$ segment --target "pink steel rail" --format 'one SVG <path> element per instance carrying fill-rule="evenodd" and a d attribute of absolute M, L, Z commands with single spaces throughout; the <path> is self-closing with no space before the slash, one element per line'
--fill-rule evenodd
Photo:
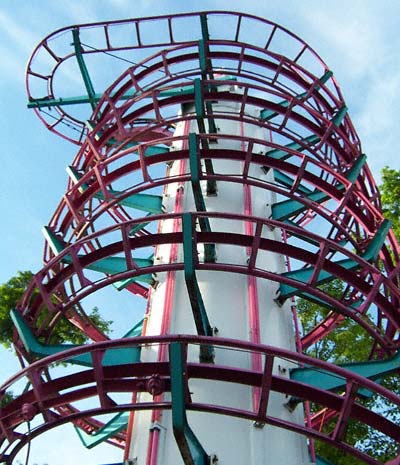
<path fill-rule="evenodd" d="M 145 217 L 120 205 L 132 194 L 160 192 L 169 184 L 190 182 L 188 135 L 172 136 L 174 125 L 196 121 L 196 113 L 177 116 L 177 109 L 194 101 L 193 81 L 198 78 L 206 117 L 262 127 L 270 136 L 268 141 L 222 133 L 197 135 L 200 160 L 234 160 L 241 168 L 241 176 L 223 172 L 201 173 L 201 180 L 238 183 L 249 194 L 251 186 L 275 192 L 279 198 L 296 201 L 304 207 L 290 222 L 239 214 L 190 212 L 195 218 L 224 218 L 242 223 L 245 234 L 194 231 L 193 247 L 203 243 L 230 244 L 244 248 L 250 257 L 247 264 L 195 262 L 195 269 L 247 274 L 250 284 L 258 277 L 289 285 L 321 300 L 336 311 L 303 336 L 300 344 L 304 350 L 330 333 L 348 317 L 358 323 L 372 338 L 371 356 L 382 357 L 399 349 L 399 248 L 391 231 L 374 261 L 367 261 L 360 257 L 383 223 L 378 191 L 367 165 L 363 166 L 355 183 L 345 178 L 361 154 L 360 142 L 345 108 L 345 102 L 334 78 L 318 55 L 301 39 L 278 25 L 250 15 L 218 11 L 80 25 L 62 29 L 46 37 L 35 49 L 27 68 L 27 89 L 31 104 L 47 128 L 80 146 L 72 165 L 81 178 L 68 183 L 67 190 L 48 226 L 65 247 L 57 256 L 46 243 L 43 269 L 36 275 L 18 307 L 38 338 L 49 338 L 63 315 L 96 343 L 33 363 L 19 339 L 14 342 L 21 360 L 32 364 L 0 389 L 3 395 L 18 378 L 27 377 L 34 386 L 0 411 L 0 450 L 8 464 L 28 440 L 55 426 L 70 421 L 90 433 L 103 425 L 95 418 L 98 414 L 125 410 L 152 409 L 155 417 L 171 405 L 160 394 L 150 403 L 109 404 L 106 392 L 144 391 L 144 383 L 153 373 L 160 373 L 168 391 L 169 371 L 165 344 L 178 340 L 185 344 L 205 342 L 252 352 L 253 372 L 187 362 L 190 376 L 244 383 L 255 393 L 251 413 L 222 406 L 189 403 L 186 408 L 236 416 L 287 428 L 334 445 L 373 465 L 379 463 L 345 442 L 346 425 L 350 419 L 361 421 L 398 440 L 399 427 L 358 404 L 355 386 L 364 386 L 398 405 L 400 399 L 378 385 L 335 366 L 297 354 L 249 342 L 177 336 L 110 341 L 89 321 L 80 305 L 84 298 L 115 282 L 149 273 L 169 272 L 171 277 L 183 270 L 184 264 L 174 256 L 170 263 L 139 268 L 130 253 L 170 243 L 177 251 L 184 241 L 179 225 L 183 212 Z M 90 131 L 75 109 L 79 102 L 68 98 L 56 84 L 77 54 L 69 48 L 71 32 L 79 32 L 80 50 L 88 65 L 111 55 L 125 64 L 105 83 L 95 81 L 98 105 L 90 117 Z M 95 368 L 53 380 L 52 363 L 86 351 L 101 353 L 106 348 L 161 342 L 159 362 L 103 369 L 93 356 Z M 302 427 L 267 416 L 268 397 L 271 389 L 320 404 L 328 418 L 337 418 L 333 433 L 320 433 L 321 417 L 316 416 Z M 345 394 L 341 396 L 271 374 L 274 360 L 280 357 L 342 375 L 347 381 Z M 256 267 L 258 252 L 282 253 L 300 267 L 313 266 L 312 276 L 304 282 Z M 207 16 L 211 37 L 205 37 L 205 58 L 212 66 L 206 74 L 199 64 L 199 37 L 187 39 L 181 32 L 183 24 L 200 33 L 200 17 Z M 106 257 L 125 257 L 127 269 L 114 275 L 88 276 L 86 267 Z M 342 297 L 333 297 L 314 285 L 322 270 L 342 280 L 347 288 Z M 264 181 L 248 175 L 251 166 L 276 170 L 292 179 L 291 186 Z M 44 413 L 44 422 L 29 435 L 18 432 L 26 417 L 21 413 L 22 405 L 30 405 L 31 411 Z M 130 238 L 129 231 L 137 224 L 173 220 L 177 226 L 171 234 L 141 230 Z M 102 408 L 78 411 L 73 405 L 77 398 L 100 398 Z M 262 238 L 262 227 L 280 228 L 287 238 L 286 244 Z M 239 104 L 238 114 L 214 109 L 211 116 L 206 106 L 216 101 Z M 241 150 L 225 150 L 205 142 L 214 140 L 241 141 Z M 301 185 L 325 194 L 328 201 L 314 202 L 300 189 Z M 165 164 L 178 162 L 183 169 L 174 178 L 161 173 Z M 128 290 L 147 298 L 150 291 L 147 287 L 133 282 Z M 359 271 L 348 270 L 336 262 L 336 257 L 352 259 Z M 330 226 L 326 235 L 313 232 L 313 219 Z M 153 465 L 157 452 L 156 435 L 147 459 Z M 124 446 L 124 431 L 110 440 L 114 445 Z M 83 380 L 92 380 L 95 371 L 98 383 L 90 388 L 82 387 Z M 221 86 L 241 86 L 241 94 L 221 90 Z M 232 21 L 231 29 L 214 27 L 220 21 Z M 284 151 L 287 157 L 267 156 L 270 151 Z M 145 33 L 147 25 L 160 32 L 156 36 Z M 120 378 L 120 373 L 137 374 L 127 380 Z M 168 151 L 173 143 L 182 144 L 180 149 Z M 58 396 L 60 390 L 69 387 L 72 392 Z M 123 30 L 132 32 L 121 41 Z M 275 116 L 262 119 L 262 112 Z M 359 307 L 351 308 L 353 302 L 360 301 Z M 254 107 L 260 110 L 260 117 L 255 116 Z"/>
<path fill-rule="evenodd" d="M 225 34 L 218 38 L 226 38 L 232 46 L 236 43 L 258 46 L 282 60 L 288 59 L 294 65 L 306 62 L 309 68 L 320 70 L 321 76 L 327 68 L 317 53 L 296 35 L 282 27 L 267 20 L 249 14 L 220 11 L 200 13 L 191 13 L 115 21 L 70 26 L 56 31 L 48 36 L 35 48 L 27 67 L 26 86 L 30 101 L 39 98 L 52 99 L 57 97 L 55 78 L 69 60 L 75 58 L 75 54 L 70 47 L 70 38 L 73 30 L 78 30 L 81 38 L 81 51 L 84 56 L 103 54 L 114 54 L 126 60 L 126 52 L 142 49 L 157 50 L 164 50 L 181 44 L 196 43 L 196 38 L 188 41 L 178 29 L 183 27 L 199 32 L 199 16 L 205 14 L 209 22 L 216 21 L 224 21 L 228 18 L 235 21 L 235 25 L 230 29 L 224 28 Z M 48 114 L 35 110 L 38 116 L 49 129 L 76 143 L 83 142 L 86 131 L 86 123 L 64 109 L 66 107 L 57 107 L 54 112 Z M 141 29 L 151 23 L 152 34 L 145 37 Z M 341 99 L 340 91 L 334 79 L 332 81 L 335 93 Z M 154 36 L 154 30 L 163 31 L 162 37 Z M 215 36 L 221 35 L 221 28 L 211 32 Z M 117 33 L 121 31 L 125 33 L 124 40 Z M 119 76 L 116 74 L 109 82 L 113 82 Z M 253 33 L 249 34 L 249 28 Z"/>
<path fill-rule="evenodd" d="M 131 364 L 104 368 L 99 362 L 106 349 L 155 344 L 167 345 L 174 341 L 184 344 L 210 344 L 228 350 L 244 351 L 262 354 L 263 366 L 260 371 L 242 369 L 235 366 L 222 366 L 198 363 L 186 360 L 187 382 L 192 378 L 241 384 L 260 389 L 259 403 L 254 410 L 243 410 L 227 405 L 199 403 L 186 399 L 186 409 L 233 416 L 283 428 L 324 441 L 357 457 L 369 464 L 379 465 L 379 462 L 346 442 L 344 432 L 349 420 L 360 422 L 396 440 L 400 434 L 400 426 L 376 413 L 371 412 L 356 401 L 355 391 L 360 387 L 371 390 L 395 406 L 400 405 L 399 397 L 381 386 L 349 371 L 326 362 L 275 347 L 221 338 L 176 335 L 166 336 L 132 338 L 103 342 L 69 350 L 55 356 L 48 357 L 32 364 L 6 382 L 0 389 L 3 393 L 25 377 L 33 386 L 3 409 L 0 424 L 2 434 L 9 439 L 9 444 L 2 451 L 2 457 L 7 464 L 11 464 L 18 451 L 30 440 L 48 430 L 68 422 L 105 413 L 145 409 L 149 410 L 171 409 L 171 402 L 164 399 L 138 403 L 118 403 L 109 399 L 108 395 L 117 392 L 146 392 L 149 380 L 155 372 L 162 378 L 166 393 L 170 388 L 170 370 L 168 361 Z M 291 397 L 311 400 L 336 412 L 337 418 L 334 429 L 331 433 L 321 432 L 312 428 L 268 415 L 268 400 L 271 392 L 279 392 Z M 279 363 L 279 358 L 313 367 L 317 370 L 323 370 L 346 379 L 346 392 L 343 396 L 292 380 L 283 375 L 274 375 L 272 371 L 274 363 Z M 94 367 L 85 371 L 48 380 L 42 376 L 53 363 L 69 359 L 84 353 L 92 353 Z M 88 398 L 97 398 L 101 407 L 58 415 L 51 410 L 61 405 Z M 39 424 L 28 434 L 14 432 L 18 426 L 36 417 L 39 412 L 44 414 Z M 28 413 L 21 413 L 22 405 Z"/>

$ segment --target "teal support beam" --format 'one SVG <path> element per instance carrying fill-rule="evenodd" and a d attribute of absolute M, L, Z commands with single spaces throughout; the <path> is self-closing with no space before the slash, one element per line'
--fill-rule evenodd
<path fill-rule="evenodd" d="M 143 229 L 148 226 L 151 222 L 152 221 L 147 221 L 149 222 L 138 223 L 133 226 L 129 232 L 129 237 L 134 237 L 137 232 Z M 150 213 L 144 218 L 151 218 L 152 214 Z"/>
<path fill-rule="evenodd" d="M 73 44 L 78 64 L 84 83 L 88 95 L 90 106 L 91 104 L 93 111 L 95 108 L 97 103 L 95 99 L 95 93 L 93 85 L 87 68 L 85 62 L 83 58 L 82 49 L 79 37 L 79 29 L 72 29 L 73 40 Z"/>
<path fill-rule="evenodd" d="M 197 79 L 194 80 L 194 89 L 195 105 L 195 109 L 197 120 L 199 126 L 202 126 L 202 128 L 199 127 L 200 132 L 205 133 L 206 133 L 205 127 L 204 124 L 204 117 L 205 117 L 203 97 L 202 93 L 201 80 L 197 78 Z"/>
<path fill-rule="evenodd" d="M 260 119 L 264 121 L 270 120 L 277 116 L 280 113 L 273 110 L 264 109 L 260 111 Z M 333 76 L 333 74 L 331 71 L 327 71 L 318 81 L 321 85 L 322 84 L 326 83 L 329 78 Z M 289 105 L 289 100 L 283 100 L 277 103 L 282 107 L 282 110 L 286 109 Z M 302 99 L 306 97 L 309 93 L 308 91 L 295 95 L 295 99 Z M 317 91 L 320 89 L 320 85 L 316 85 L 313 89 Z"/>
<path fill-rule="evenodd" d="M 198 283 L 195 270 L 195 262 L 194 257 L 197 252 L 194 248 L 193 241 L 193 229 L 192 216 L 188 213 L 184 213 L 182 219 L 183 241 L 184 263 L 184 275 L 195 324 L 198 335 L 213 336 L 212 328 L 209 322 L 206 310 L 200 289 Z M 201 347 L 200 357 L 201 361 L 208 362 L 212 362 L 214 357 L 212 347 L 208 346 L 204 347 Z"/>
<path fill-rule="evenodd" d="M 151 213 L 159 214 L 163 212 L 162 201 L 162 196 L 142 193 L 134 194 L 118 201 L 119 204 L 123 206 Z M 66 169 L 69 176 L 75 184 L 79 181 L 81 177 L 74 167 L 68 166 Z M 108 189 L 108 192 L 112 198 L 118 198 L 121 194 L 121 192 L 112 189 Z M 101 201 L 105 199 L 103 192 L 98 192 L 94 196 Z M 83 183 L 81 187 L 82 192 L 88 188 L 88 184 Z"/>
<path fill-rule="evenodd" d="M 377 257 L 386 238 L 391 226 L 391 222 L 385 219 L 366 249 L 360 256 L 366 260 L 373 262 Z M 293 279 L 305 284 L 310 280 L 314 272 L 314 268 L 310 266 L 309 267 L 283 273 L 283 276 Z M 292 286 L 287 284 L 282 283 L 280 284 L 278 301 L 281 302 L 294 295 L 301 295 L 307 298 L 307 294 Z M 317 286 L 333 280 L 336 277 L 327 271 L 322 269 L 319 273 L 315 285 Z M 338 261 L 334 263 L 348 270 L 357 268 L 360 265 L 355 261 L 349 258 Z"/>
<path fill-rule="evenodd" d="M 348 181 L 349 181 L 353 184 L 355 183 L 363 168 L 366 162 L 367 158 L 365 154 L 361 154 L 355 161 L 351 168 L 346 172 L 345 176 Z"/>
<path fill-rule="evenodd" d="M 210 39 L 209 34 L 207 19 L 207 14 L 203 13 L 204 14 L 200 14 L 200 20 L 202 36 L 203 40 L 207 41 Z"/>
<path fill-rule="evenodd" d="M 206 207 L 200 183 L 200 161 L 198 149 L 197 137 L 195 133 L 189 133 L 189 157 L 191 177 L 191 182 L 196 208 L 197 211 L 206 212 Z M 215 262 L 215 244 L 205 244 L 205 262 Z M 201 231 L 209 232 L 211 229 L 208 217 L 200 217 L 198 219 Z"/>
<path fill-rule="evenodd" d="M 54 233 L 50 227 L 46 226 L 42 227 L 42 232 L 44 236 L 46 241 L 50 247 L 53 253 L 56 255 L 60 254 L 65 248 L 65 243 Z"/>
<path fill-rule="evenodd" d="M 122 205 L 122 206 L 154 214 L 158 214 L 163 212 L 162 200 L 162 196 L 155 195 L 149 194 L 137 193 L 124 198 L 118 201 L 118 204 Z M 108 192 L 113 198 L 117 198 L 121 193 L 112 189 L 109 189 Z M 102 192 L 98 192 L 95 197 L 100 200 L 104 200 L 104 195 Z"/>
<path fill-rule="evenodd" d="M 201 38 L 198 43 L 199 53 L 199 57 L 200 67 L 203 80 L 204 79 L 206 79 L 207 75 L 207 65 L 206 50 L 205 41 Z"/>
<path fill-rule="evenodd" d="M 333 75 L 333 72 L 331 70 L 327 70 L 324 74 L 319 80 L 319 81 L 321 84 L 325 84 Z M 315 89 L 318 90 L 320 89 L 320 86 L 316 86 Z"/>
<path fill-rule="evenodd" d="M 314 386 L 321 389 L 333 391 L 346 388 L 346 379 L 324 370 L 306 366 L 303 368 L 295 368 L 290 370 L 290 378 L 297 381 Z M 392 374 L 400 369 L 400 351 L 398 351 L 395 356 L 386 360 L 379 360 L 355 363 L 339 364 L 338 366 L 348 370 L 353 373 L 374 381 L 379 380 L 383 377 Z"/>
<path fill-rule="evenodd" d="M 339 110 L 334 117 L 332 121 L 333 122 L 335 126 L 339 127 L 342 124 L 343 120 L 347 113 L 348 109 L 345 105 L 343 107 L 339 109 Z"/>
<path fill-rule="evenodd" d="M 289 188 L 293 186 L 294 182 L 293 178 L 278 170 L 274 169 L 273 172 L 275 181 Z M 304 186 L 300 183 L 299 183 L 297 187 L 297 191 L 307 196 L 312 195 L 313 191 Z"/>
<path fill-rule="evenodd" d="M 121 412 L 117 414 L 102 427 L 95 432 L 91 434 L 87 433 L 80 428 L 74 427 L 76 432 L 82 443 L 87 449 L 91 449 L 116 435 L 121 431 L 126 429 L 128 423 L 130 412 Z"/>
<path fill-rule="evenodd" d="M 204 199 L 200 183 L 200 170 L 201 172 L 200 161 L 198 151 L 197 137 L 195 133 L 189 133 L 189 156 L 191 179 L 191 183 L 196 207 L 197 211 L 205 212 L 206 208 Z M 199 218 L 200 226 L 202 230 L 209 231 L 211 230 L 208 218 Z"/>
<path fill-rule="evenodd" d="M 275 203 L 272 207 L 272 219 L 283 221 L 295 216 L 296 216 L 309 207 L 296 200 L 289 199 Z M 355 183 L 365 163 L 366 159 L 366 155 L 361 155 L 354 163 L 354 165 L 347 172 L 345 176 L 350 182 Z M 314 191 L 306 197 L 313 202 L 321 203 L 329 199 L 329 196 L 321 191 Z M 337 188 L 341 191 L 345 191 L 345 186 L 341 185 Z"/>
<path fill-rule="evenodd" d="M 307 146 L 310 146 L 319 142 L 320 138 L 315 135 L 311 135 L 302 139 L 301 142 L 293 142 L 286 145 L 285 148 L 300 152 L 307 149 Z M 285 160 L 293 155 L 287 151 L 283 149 L 272 149 L 274 150 L 267 151 L 265 155 L 268 157 L 280 160 Z"/>
<path fill-rule="evenodd" d="M 61 352 L 82 346 L 73 344 L 60 344 L 46 345 L 37 340 L 35 336 L 21 314 L 13 308 L 10 312 L 10 317 L 27 352 L 30 354 L 40 358 L 57 354 Z M 110 349 L 106 351 L 102 361 L 102 366 L 110 366 L 136 363 L 140 361 L 140 347 L 131 347 L 127 348 L 122 348 Z M 93 366 L 91 353 L 85 353 L 64 361 L 74 364 L 89 367 Z M 140 320 L 124 337 L 133 337 L 141 335 L 144 320 Z"/>
<path fill-rule="evenodd" d="M 90 270 L 107 274 L 112 275 L 126 271 L 127 271 L 126 261 L 124 257 L 105 257 L 85 267 Z M 65 245 L 61 239 L 52 231 L 50 227 L 43 227 L 43 233 L 47 242 L 55 255 L 57 255 L 63 251 L 65 247 Z M 133 278 L 116 283 L 117 290 L 120 290 L 124 288 L 132 282 L 137 281 L 143 282 L 154 286 L 154 277 L 150 274 L 144 274 Z M 134 263 L 140 268 L 151 266 L 153 263 L 153 258 L 152 256 L 148 258 L 133 258 Z M 68 254 L 63 257 L 62 262 L 68 264 L 72 264 L 72 257 Z"/>
<path fill-rule="evenodd" d="M 320 242 L 319 241 L 308 236 L 303 235 L 305 234 L 290 231 L 290 235 L 293 236 L 297 237 L 303 241 L 312 244 L 316 246 L 319 246 Z M 337 244 L 341 246 L 345 246 L 348 242 L 348 238 L 340 241 L 336 241 Z M 283 223 L 294 226 L 294 227 L 298 227 L 298 225 L 294 222 L 290 220 L 284 220 Z"/>
<path fill-rule="evenodd" d="M 84 104 L 90 104 L 92 99 L 97 104 L 103 97 L 104 93 L 95 93 L 91 99 L 87 96 L 79 96 L 59 98 L 47 98 L 49 97 L 33 99 L 26 104 L 29 109 L 36 108 L 48 108 Z M 189 95 L 194 93 L 194 88 L 191 86 L 184 86 L 168 90 L 160 91 L 159 97 L 172 97 L 182 95 Z M 119 100 L 128 100 L 139 93 L 135 90 L 131 90 L 119 97 Z M 224 76 L 223 80 L 229 80 L 236 81 L 237 77 L 228 76 Z M 111 98 L 113 98 L 113 94 L 111 92 Z"/>
<path fill-rule="evenodd" d="M 200 79 L 194 79 L 194 90 L 195 106 L 196 118 L 198 126 L 199 132 L 203 134 L 207 133 L 205 124 L 204 119 L 205 118 L 204 103 L 201 81 Z M 211 103 L 206 105 L 207 113 L 207 117 L 209 125 L 209 129 L 208 133 L 215 133 L 216 131 L 215 123 L 214 119 L 212 115 L 212 107 Z M 217 195 L 217 186 L 215 180 L 207 180 L 207 195 Z M 207 174 L 214 174 L 214 171 L 212 161 L 209 159 L 205 159 L 205 166 Z M 208 149 L 208 140 L 203 138 L 202 142 Z"/>
<path fill-rule="evenodd" d="M 198 43 L 199 51 L 199 59 L 202 79 L 207 79 L 207 73 L 210 79 L 214 79 L 212 68 L 212 63 L 210 58 L 207 58 L 207 53 L 208 47 L 204 39 L 200 39 Z M 207 118 L 209 126 L 209 133 L 217 134 L 217 130 L 213 114 L 212 103 L 206 100 L 205 105 L 207 112 Z M 214 86 L 210 86 L 210 90 L 215 90 L 218 88 Z"/>
<path fill-rule="evenodd" d="M 272 218 L 275 220 L 283 221 L 296 216 L 308 208 L 307 206 L 300 202 L 292 199 L 288 199 L 280 202 L 278 202 L 272 205 Z M 321 203 L 330 199 L 329 195 L 321 191 L 313 191 L 311 194 L 307 195 L 307 199 L 317 203 Z"/>
<path fill-rule="evenodd" d="M 186 380 L 185 355 L 181 343 L 177 342 L 172 342 L 169 347 L 169 353 L 171 380 L 172 423 L 174 436 L 183 459 L 185 465 L 210 465 L 210 459 L 200 442 L 188 424 L 186 412 L 186 401 L 188 388 Z"/>

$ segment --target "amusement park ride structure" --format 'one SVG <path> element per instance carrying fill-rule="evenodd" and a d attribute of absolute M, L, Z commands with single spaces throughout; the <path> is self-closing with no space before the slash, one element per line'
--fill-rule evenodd
<path fill-rule="evenodd" d="M 68 188 L 45 231 L 44 264 L 11 314 L 15 327 L 15 347 L 24 368 L 1 387 L 1 397 L 13 391 L 15 398 L 0 409 L 0 460 L 10 465 L 22 447 L 37 436 L 61 424 L 72 423 L 86 448 L 105 441 L 124 450 L 123 462 L 141 465 L 269 464 L 296 465 L 327 462 L 315 454 L 314 441 L 323 441 L 371 465 L 381 463 L 356 445 L 347 442 L 348 422 L 360 423 L 399 443 L 400 425 L 367 408 L 361 399 L 373 395 L 393 406 L 400 405 L 399 397 L 382 386 L 379 381 L 399 368 L 399 249 L 388 222 L 383 217 L 378 193 L 333 73 L 307 44 L 289 31 L 264 19 L 245 14 L 214 11 L 71 26 L 47 36 L 34 51 L 27 70 L 28 105 L 50 130 L 78 146 L 78 152 L 68 169 Z M 145 302 L 144 319 L 138 323 L 125 316 L 126 335 L 120 339 L 108 339 L 85 314 L 82 303 L 89 296 L 96 298 L 107 285 Z M 371 341 L 370 359 L 339 366 L 303 354 L 350 319 L 359 325 Z M 306 299 L 328 310 L 309 332 L 304 332 L 296 316 L 296 298 Z M 52 334 L 65 319 L 88 336 L 90 343 L 81 346 L 50 344 Z M 325 284 L 337 279 L 344 283 L 342 292 L 331 294 Z M 83 81 L 82 97 L 69 83 L 74 72 Z"/>

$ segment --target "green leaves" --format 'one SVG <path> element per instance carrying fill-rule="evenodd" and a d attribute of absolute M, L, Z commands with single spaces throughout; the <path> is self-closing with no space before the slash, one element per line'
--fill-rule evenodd
<path fill-rule="evenodd" d="M 386 166 L 382 171 L 382 183 L 379 187 L 380 189 L 383 211 L 386 218 L 392 221 L 393 226 L 393 230 L 398 240 L 400 240 L 400 170 L 392 169 Z"/>
<path fill-rule="evenodd" d="M 372 338 L 354 322 L 347 317 L 338 327 L 307 350 L 307 354 L 320 359 L 338 364 L 349 362 L 368 360 L 372 344 Z M 366 453 L 383 462 L 390 460 L 398 454 L 397 445 L 395 441 L 359 423 L 350 422 L 346 435 L 346 440 L 351 444 L 355 444 Z M 400 239 L 400 171 L 386 167 L 382 169 L 382 183 L 380 188 L 383 212 L 385 217 L 391 221 L 393 230 L 398 240 Z M 297 307 L 304 334 L 308 332 L 329 315 L 329 310 L 315 303 L 302 299 L 297 299 Z M 318 441 L 316 447 L 317 453 L 336 465 L 361 465 L 365 463 L 327 444 Z M 378 412 L 387 418 L 399 421 L 400 417 L 399 409 L 389 405 L 383 400 L 374 396 L 368 399 L 360 399 L 359 402 Z M 340 280 L 336 279 L 331 282 L 319 287 L 326 293 L 339 299 L 343 296 L 344 285 Z M 400 389 L 399 374 L 395 373 L 381 380 L 381 384 L 400 395 Z M 325 431 L 330 431 L 334 428 L 335 420 L 324 426 Z M 318 406 L 312 406 L 315 411 Z"/>
<path fill-rule="evenodd" d="M 18 272 L 18 273 L 8 281 L 0 286 L 0 343 L 5 347 L 9 349 L 11 347 L 13 334 L 13 325 L 9 315 L 10 309 L 14 307 L 21 298 L 34 274 L 29 271 Z"/>
<path fill-rule="evenodd" d="M 27 287 L 33 276 L 33 273 L 29 271 L 20 271 L 8 281 L 0 286 L 0 342 L 5 348 L 10 349 L 12 345 L 13 335 L 13 325 L 9 314 L 10 309 L 14 308 L 23 295 Z M 48 342 L 51 344 L 60 344 L 64 343 L 81 344 L 85 343 L 88 339 L 86 335 L 80 330 L 69 322 L 67 318 L 63 316 L 59 320 Z M 102 332 L 107 333 L 112 322 L 103 320 L 96 306 L 87 316 Z M 43 309 L 43 318 L 47 310 Z"/>

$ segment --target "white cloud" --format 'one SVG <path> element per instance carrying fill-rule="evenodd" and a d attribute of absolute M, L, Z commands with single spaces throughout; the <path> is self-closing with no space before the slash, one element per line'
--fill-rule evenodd
<path fill-rule="evenodd" d="M 61 14 L 67 18 L 67 22 L 66 25 L 73 24 L 80 24 L 100 21 L 102 19 L 102 15 L 99 17 L 97 13 L 99 9 L 96 2 L 89 1 L 82 2 L 72 1 L 67 1 L 63 0 L 63 1 L 51 4 L 58 9 Z"/>
<path fill-rule="evenodd" d="M 3 43 L 11 44 L 15 53 L 15 46 L 19 47 L 20 49 L 28 54 L 31 52 L 32 46 L 36 40 L 36 36 L 30 32 L 28 28 L 21 26 L 19 22 L 11 17 L 5 11 L 0 11 L 0 32 L 3 37 Z"/>
<path fill-rule="evenodd" d="M 2 76 L 3 78 L 0 82 L 0 86 L 6 86 L 8 87 L 11 83 L 23 88 L 24 84 L 25 67 L 25 63 L 26 59 L 22 56 L 12 52 L 8 47 L 0 44 L 1 68 Z"/>

